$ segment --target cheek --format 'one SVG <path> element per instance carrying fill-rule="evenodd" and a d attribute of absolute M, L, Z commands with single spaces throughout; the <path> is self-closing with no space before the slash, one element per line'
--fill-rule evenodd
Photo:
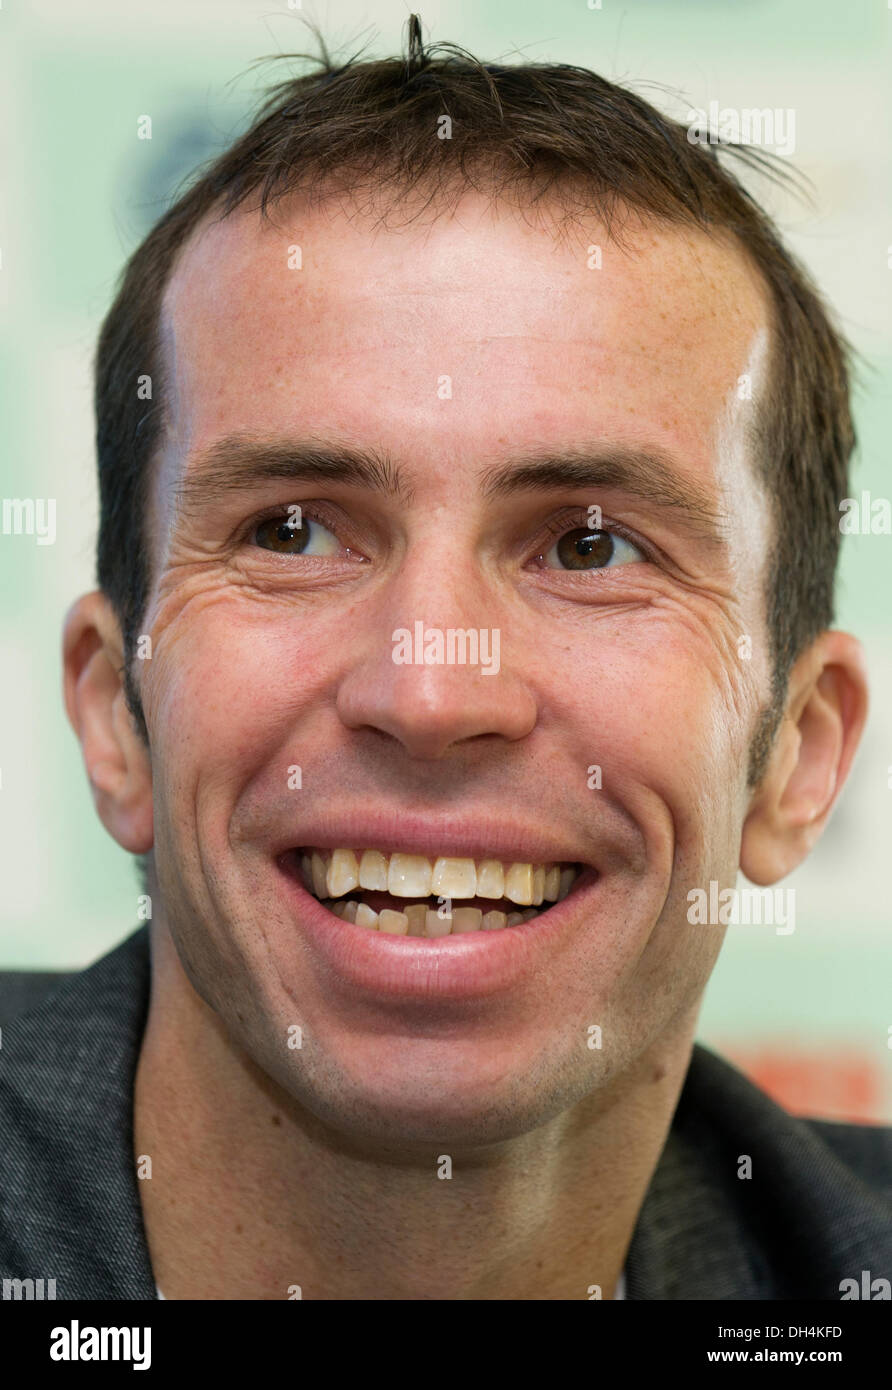
<path fill-rule="evenodd" d="M 738 785 L 743 795 L 750 730 L 757 706 L 753 666 L 738 660 L 734 627 L 724 615 L 717 619 L 707 606 L 686 608 L 674 602 L 659 603 L 593 622 L 570 643 L 557 641 L 542 653 L 542 680 L 546 682 L 556 727 L 575 731 L 566 752 L 581 764 L 600 766 L 603 792 L 617 791 L 621 800 L 635 802 L 634 815 L 643 814 L 646 822 L 669 811 L 676 838 L 692 844 L 731 834 Z"/>
<path fill-rule="evenodd" d="M 325 678 L 313 627 L 268 598 L 260 601 L 210 595 L 203 600 L 192 600 L 154 629 L 155 653 L 144 683 L 144 706 L 153 749 L 153 760 L 173 791 L 188 794 L 198 783 L 203 794 L 212 786 L 228 785 L 236 792 L 254 770 L 281 750 L 283 766 L 296 752 L 288 743 L 301 709 L 318 697 L 319 685 Z"/>
<path fill-rule="evenodd" d="M 748 723 L 743 711 L 748 704 L 739 673 L 725 664 L 722 653 L 702 643 L 685 644 L 680 638 L 667 651 L 663 643 L 654 654 L 652 673 L 639 680 L 626 720 L 627 742 L 633 762 L 632 777 L 662 802 L 671 818 L 676 873 L 686 861 L 695 874 L 709 861 L 724 862 L 736 856 L 747 763 Z"/>
<path fill-rule="evenodd" d="M 614 617 L 592 614 L 584 625 L 577 623 L 566 642 L 560 633 L 544 650 L 541 631 L 532 650 L 539 652 L 540 671 L 561 703 L 581 711 L 588 725 L 597 729 L 602 718 L 626 733 L 623 743 L 643 739 L 649 747 L 657 739 L 671 752 L 680 752 L 681 734 L 697 735 L 685 741 L 688 753 L 701 756 L 706 767 L 729 756 L 743 743 L 756 707 L 756 663 L 738 659 L 734 626 L 724 614 L 715 617 L 704 604 L 700 613 L 678 601 L 649 600 Z"/>

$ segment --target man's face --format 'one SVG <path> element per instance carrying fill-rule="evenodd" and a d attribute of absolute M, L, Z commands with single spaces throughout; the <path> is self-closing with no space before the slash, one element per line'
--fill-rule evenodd
<path fill-rule="evenodd" d="M 738 253 L 694 233 L 638 228 L 624 254 L 597 223 L 570 242 L 469 194 L 454 215 L 388 232 L 327 209 L 279 208 L 267 226 L 251 211 L 210 226 L 191 243 L 166 293 L 164 322 L 171 425 L 153 491 L 154 586 L 144 626 L 154 645 L 138 676 L 151 741 L 156 862 L 163 913 L 191 982 L 242 1047 L 299 1102 L 344 1131 L 387 1139 L 496 1140 L 521 1133 L 603 1088 L 657 1040 L 689 1025 L 720 946 L 722 927 L 688 924 L 689 889 L 734 884 L 746 798 L 747 749 L 769 681 L 761 586 L 771 524 L 744 442 L 759 401 L 767 316 L 761 291 Z M 298 882 L 300 854 L 341 848 L 502 863 L 577 865 L 571 894 L 523 925 L 431 937 L 394 935 L 337 918 Z M 355 477 L 249 479 L 245 453 L 232 466 L 243 487 L 212 486 L 199 489 L 212 447 L 237 434 L 305 459 L 305 446 L 373 453 L 389 466 Z M 422 630 L 477 630 L 482 663 L 395 661 L 396 632 Z M 495 476 L 534 456 L 603 462 L 544 487 L 544 465 L 499 488 Z M 660 455 L 669 480 L 639 465 L 645 494 L 622 480 L 636 454 Z M 283 528 L 293 505 L 301 507 L 301 529 Z M 384 902 L 362 888 L 343 898 Z"/>

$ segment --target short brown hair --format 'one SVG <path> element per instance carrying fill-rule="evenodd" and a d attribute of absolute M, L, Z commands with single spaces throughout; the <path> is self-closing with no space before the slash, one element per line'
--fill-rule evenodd
<path fill-rule="evenodd" d="M 161 219 L 129 259 L 98 339 L 95 396 L 100 507 L 96 578 L 122 623 L 127 704 L 146 743 L 149 736 L 130 666 L 152 582 L 144 523 L 150 471 L 164 422 L 159 322 L 162 297 L 179 252 L 201 220 L 216 209 L 223 218 L 256 193 L 262 217 L 278 199 L 299 191 L 312 201 L 340 191 L 375 203 L 392 189 L 392 205 L 418 199 L 439 209 L 450 193 L 468 186 L 529 206 L 544 198 L 568 212 L 596 212 L 616 236 L 627 208 L 663 224 L 682 224 L 733 237 L 768 287 L 773 326 L 767 397 L 754 430 L 756 468 L 773 501 L 775 525 L 767 570 L 765 602 L 773 671 L 772 691 L 750 747 L 749 785 L 761 780 L 783 709 L 790 668 L 797 657 L 833 620 L 834 579 L 839 549 L 839 501 L 846 495 L 849 460 L 855 441 L 849 405 L 850 349 L 806 272 L 782 245 L 773 223 L 720 158 L 715 147 L 690 142 L 687 130 L 634 93 L 582 67 L 563 64 L 486 65 L 458 46 L 440 42 L 425 52 L 416 15 L 410 17 L 404 58 L 333 64 L 322 39 L 314 71 L 275 85 L 248 130 L 207 168 Z M 768 156 L 748 146 L 724 146 L 741 164 L 777 171 Z M 153 384 L 153 402 L 138 399 L 137 380 L 148 374 Z M 445 116 L 451 120 L 450 139 L 436 138 Z"/>

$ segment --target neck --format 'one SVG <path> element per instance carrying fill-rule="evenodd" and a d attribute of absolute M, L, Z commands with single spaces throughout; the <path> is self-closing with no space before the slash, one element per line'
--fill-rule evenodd
<path fill-rule="evenodd" d="M 230 1299 L 578 1299 L 613 1298 L 642 1201 L 661 1152 L 690 1058 L 697 1012 L 693 1012 L 670 1040 L 663 1036 L 607 1086 L 533 1131 L 497 1144 L 462 1149 L 452 1144 L 391 1148 L 365 1144 L 319 1120 L 260 1069 L 229 1036 L 217 1015 L 199 998 L 186 977 L 165 929 L 153 941 L 152 997 L 133 1093 L 135 1154 L 152 1157 L 152 1177 L 138 1184 L 155 1279 L 167 1298 Z M 452 1177 L 439 1177 L 448 1154 Z"/>

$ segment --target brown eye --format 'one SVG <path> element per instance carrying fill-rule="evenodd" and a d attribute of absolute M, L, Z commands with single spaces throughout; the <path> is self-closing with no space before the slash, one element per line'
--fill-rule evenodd
<path fill-rule="evenodd" d="M 606 532 L 581 529 L 567 532 L 558 541 L 555 548 L 558 558 L 566 568 L 580 570 L 600 568 L 606 565 L 612 557 L 614 549 L 612 537 Z"/>
<path fill-rule="evenodd" d="M 569 570 L 583 571 L 610 568 L 636 561 L 643 561 L 647 558 L 638 547 L 615 532 L 579 528 L 564 533 L 543 557 L 548 565 Z"/>
<path fill-rule="evenodd" d="M 336 537 L 322 524 L 303 515 L 296 526 L 288 515 L 283 514 L 261 520 L 254 529 L 253 539 L 260 548 L 287 555 L 337 555 L 342 547 Z"/>

